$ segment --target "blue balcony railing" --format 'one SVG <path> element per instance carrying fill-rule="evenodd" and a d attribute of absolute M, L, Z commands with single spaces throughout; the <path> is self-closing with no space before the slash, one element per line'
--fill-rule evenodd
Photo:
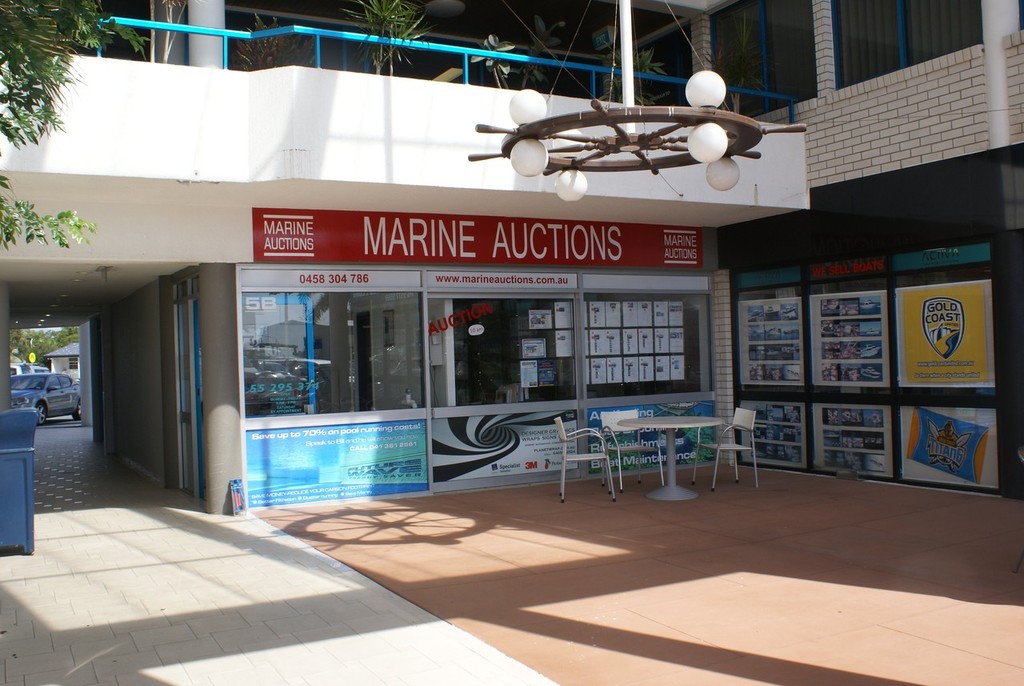
<path fill-rule="evenodd" d="M 323 48 L 325 40 L 360 45 L 392 45 L 404 49 L 454 56 L 461 64 L 462 83 L 469 84 L 473 58 L 523 65 L 552 68 L 579 75 L 574 78 L 587 89 L 590 98 L 601 97 L 601 88 L 609 76 L 621 77 L 621 70 L 607 66 L 571 61 L 563 61 L 511 52 L 501 52 L 443 43 L 413 40 L 399 40 L 352 31 L 345 31 L 299 26 L 288 26 L 252 31 L 213 28 L 130 18 L 113 17 L 117 24 L 139 30 L 166 32 L 173 34 L 205 36 L 222 39 L 222 67 L 228 70 L 230 62 L 229 41 L 248 41 L 289 36 L 305 37 L 313 39 L 315 68 L 323 68 Z M 728 86 L 729 92 L 755 96 L 771 103 L 780 103 L 775 109 L 787 108 L 789 122 L 794 122 L 796 97 L 779 93 Z M 639 81 L 667 85 L 677 90 L 677 103 L 682 103 L 687 78 L 638 72 L 635 76 Z"/>

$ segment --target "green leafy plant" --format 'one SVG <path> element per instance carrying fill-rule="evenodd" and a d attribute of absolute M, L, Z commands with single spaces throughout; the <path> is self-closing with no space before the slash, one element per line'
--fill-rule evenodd
<path fill-rule="evenodd" d="M 346 14 L 369 34 L 400 42 L 416 40 L 428 33 L 430 29 L 425 23 L 424 6 L 412 0 L 356 0 L 357 10 L 345 10 Z M 401 45 L 378 43 L 365 43 L 363 49 L 367 57 L 373 65 L 376 73 L 380 75 L 386 66 L 388 75 L 392 75 L 395 61 L 411 63 Z"/>
<path fill-rule="evenodd" d="M 500 88 L 508 87 L 507 79 L 515 70 L 509 62 L 492 57 L 475 55 L 470 57 L 470 63 L 478 63 L 483 61 L 486 69 L 492 74 L 496 85 Z M 509 41 L 501 41 L 495 34 L 490 34 L 481 44 L 483 49 L 495 52 L 507 52 L 516 48 L 515 44 Z"/>
<path fill-rule="evenodd" d="M 0 0 L 0 134 L 16 148 L 39 143 L 43 136 L 62 127 L 59 111 L 62 105 L 64 89 L 74 81 L 70 71 L 75 54 L 81 48 L 93 51 L 108 45 L 116 38 L 124 39 L 137 51 L 143 50 L 144 40 L 133 31 L 109 21 L 109 16 L 102 13 L 98 0 Z M 0 249 L 7 249 L 21 237 L 26 242 L 54 243 L 62 247 L 69 247 L 71 241 L 82 242 L 95 230 L 95 224 L 80 218 L 75 211 L 61 211 L 54 215 L 39 214 L 31 202 L 16 198 L 8 178 L 0 175 Z"/>
<path fill-rule="evenodd" d="M 522 77 L 520 87 L 524 88 L 534 84 L 544 84 L 547 80 L 544 66 L 524 64 L 520 67 L 514 67 L 509 62 L 493 57 L 473 56 L 469 59 L 473 63 L 484 62 L 485 67 L 493 76 L 496 84 L 500 89 L 509 87 L 508 79 L 513 74 L 520 73 Z M 549 27 L 542 18 L 534 14 L 534 26 L 535 32 L 531 34 L 531 46 L 528 51 L 529 55 L 535 57 L 542 56 L 561 43 L 561 40 L 553 35 L 554 31 L 566 25 L 564 21 L 556 22 Z M 509 52 L 517 48 L 516 44 L 510 41 L 503 41 L 494 34 L 490 34 L 480 45 L 483 49 L 495 52 Z"/>
<path fill-rule="evenodd" d="M 710 57 L 710 67 L 720 75 L 727 85 L 755 90 L 763 89 L 762 71 L 763 67 L 760 41 L 753 24 L 744 16 L 740 16 L 719 27 L 719 39 Z M 740 113 L 743 94 L 733 92 L 728 95 L 732 112 Z"/>
<path fill-rule="evenodd" d="M 561 44 L 561 39 L 553 35 L 556 30 L 566 26 L 566 21 L 559 21 L 547 26 L 544 20 L 537 15 L 533 15 L 535 32 L 531 36 L 531 46 L 529 50 L 529 56 L 540 57 L 550 53 L 553 48 Z M 523 75 L 522 87 L 534 84 L 543 84 L 547 82 L 546 68 L 539 65 L 525 64 L 522 71 Z"/>
<path fill-rule="evenodd" d="M 664 64 L 655 60 L 653 48 L 634 51 L 634 74 L 652 74 L 665 75 Z M 605 87 L 605 93 L 601 99 L 610 102 L 622 102 L 622 91 L 621 76 L 617 74 L 607 74 L 604 79 Z M 634 96 L 635 104 L 643 106 L 652 105 L 663 97 L 665 93 L 652 94 L 644 88 L 642 79 L 635 79 Z M 613 47 L 603 55 L 603 62 L 609 66 L 614 66 L 617 56 Z"/>
<path fill-rule="evenodd" d="M 240 41 L 234 53 L 233 66 L 244 71 L 256 71 L 281 66 L 313 66 L 315 62 L 314 42 L 312 38 L 307 36 L 286 35 Z M 266 24 L 259 15 L 255 15 L 253 31 L 260 31 L 279 27 L 277 20 L 273 18 L 270 24 Z"/>

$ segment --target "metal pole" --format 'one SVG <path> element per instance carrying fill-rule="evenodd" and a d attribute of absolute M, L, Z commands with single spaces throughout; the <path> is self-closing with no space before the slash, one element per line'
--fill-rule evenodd
<path fill-rule="evenodd" d="M 631 107 L 635 105 L 634 82 L 633 70 L 634 66 L 632 17 L 631 12 L 631 0 L 619 0 L 621 57 L 622 85 L 622 97 L 624 106 Z"/>

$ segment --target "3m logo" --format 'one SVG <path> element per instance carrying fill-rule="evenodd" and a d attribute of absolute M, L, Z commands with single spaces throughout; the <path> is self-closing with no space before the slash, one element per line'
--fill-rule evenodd
<path fill-rule="evenodd" d="M 965 317 L 963 304 L 958 300 L 946 297 L 936 297 L 925 300 L 922 304 L 921 320 L 924 334 L 933 350 L 944 359 L 950 358 L 961 345 L 963 332 L 965 328 Z"/>

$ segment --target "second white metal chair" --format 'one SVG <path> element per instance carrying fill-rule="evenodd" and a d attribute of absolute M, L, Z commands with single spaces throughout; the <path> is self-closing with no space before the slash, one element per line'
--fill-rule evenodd
<path fill-rule="evenodd" d="M 593 428 L 587 427 L 567 432 L 561 417 L 555 417 L 554 421 L 562 447 L 562 459 L 560 481 L 560 499 L 564 504 L 566 470 L 569 462 L 583 463 L 597 461 L 602 462 L 602 481 L 606 483 L 613 501 L 616 500 L 607 441 L 602 432 Z M 580 437 L 597 440 L 601 448 L 600 452 L 569 453 L 570 442 L 574 443 Z"/>
<path fill-rule="evenodd" d="M 733 453 L 734 470 L 736 482 L 739 482 L 738 466 L 740 453 L 749 451 L 753 462 L 754 486 L 758 488 L 756 453 L 753 434 L 756 412 L 753 410 L 737 407 L 731 423 L 723 427 L 716 442 L 699 444 L 698 448 L 707 448 L 715 451 L 715 463 L 711 491 L 715 490 L 719 461 L 723 451 Z M 739 437 L 736 432 L 743 432 Z"/>

